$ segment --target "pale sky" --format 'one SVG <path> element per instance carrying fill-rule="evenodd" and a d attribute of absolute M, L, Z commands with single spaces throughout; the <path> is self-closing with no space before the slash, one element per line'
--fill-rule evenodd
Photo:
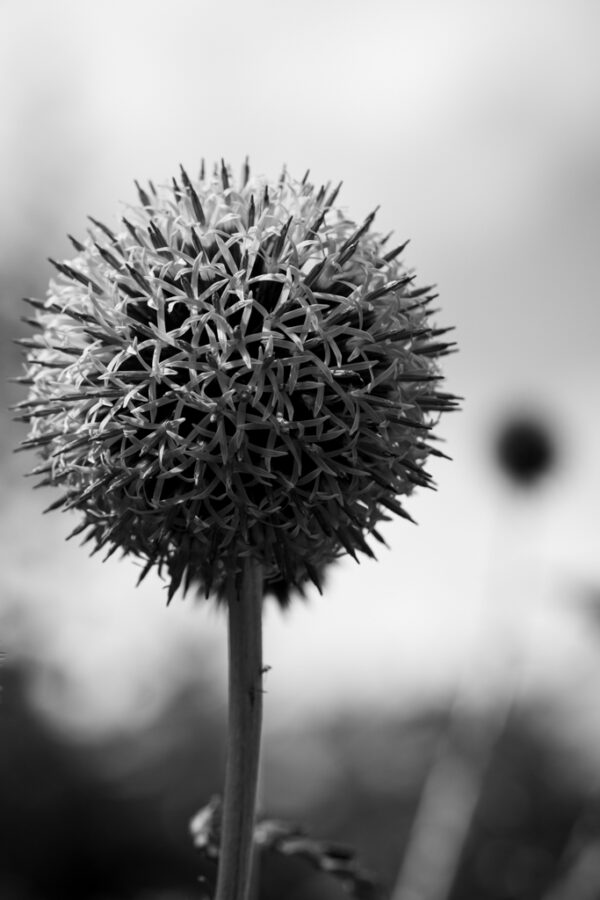
<path fill-rule="evenodd" d="M 87 213 L 111 222 L 134 197 L 133 178 L 169 181 L 181 162 L 194 171 L 202 155 L 211 163 L 223 156 L 238 167 L 247 153 L 255 170 L 276 177 L 284 161 L 298 178 L 310 166 L 313 182 L 345 179 L 340 202 L 358 220 L 380 203 L 379 231 L 394 229 L 399 242 L 411 237 L 406 259 L 424 283 L 438 283 L 442 324 L 455 324 L 461 352 L 447 363 L 448 388 L 466 397 L 463 412 L 446 418 L 439 430 L 454 461 L 431 464 L 439 492 L 415 494 L 407 505 L 420 527 L 398 522 L 385 529 L 391 550 L 380 549 L 378 562 L 345 562 L 332 572 L 326 591 L 282 616 L 272 607 L 267 616 L 268 724 L 275 729 L 289 717 L 365 702 L 405 708 L 450 691 L 467 670 L 474 694 L 496 690 L 517 657 L 528 691 L 553 690 L 558 672 L 568 681 L 577 665 L 595 669 L 595 646 L 570 610 L 580 584 L 600 585 L 599 272 L 597 249 L 600 224 L 600 58 L 597 52 L 600 6 L 588 0 L 430 0 L 283 4 L 273 0 L 244 4 L 118 0 L 86 4 L 72 0 L 5 0 L 0 9 L 0 228 L 4 321 L 15 321 L 19 296 L 35 289 L 41 294 L 50 272 L 44 258 L 69 254 L 65 233 L 84 233 Z M 187 676 L 197 654 L 224 655 L 225 621 L 213 609 L 175 600 L 168 611 L 157 579 L 135 591 L 136 566 L 113 559 L 105 565 L 63 539 L 76 523 L 71 516 L 39 514 L 52 498 L 16 476 L 32 462 L 19 457 L 5 458 L 5 500 L 0 521 L 6 644 L 67 672 L 66 683 L 40 682 L 38 702 L 82 730 L 110 728 L 136 714 L 149 716 L 169 684 Z M 510 500 L 488 464 L 490 432 L 504 412 L 523 401 L 541 407 L 558 431 L 564 460 L 556 479 L 528 508 Z M 11 425 L 14 444 L 25 435 Z"/>

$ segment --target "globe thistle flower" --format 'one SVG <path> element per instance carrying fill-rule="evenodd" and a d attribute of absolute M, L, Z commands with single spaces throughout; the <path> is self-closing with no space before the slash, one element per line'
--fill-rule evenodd
<path fill-rule="evenodd" d="M 371 231 L 375 211 L 357 225 L 335 205 L 340 187 L 315 189 L 306 177 L 296 182 L 285 171 L 276 183 L 251 178 L 247 163 L 237 184 L 225 163 L 193 182 L 184 170 L 171 186 L 138 188 L 141 206 L 128 215 L 117 232 L 94 219 L 86 241 L 72 240 L 77 254 L 69 262 L 52 262 L 58 272 L 45 301 L 29 300 L 38 313 L 31 322 L 40 332 L 26 340 L 30 394 L 19 410 L 32 427 L 23 447 L 36 449 L 43 461 L 33 472 L 64 491 L 49 508 L 78 509 L 84 519 L 73 531 L 109 555 L 117 549 L 142 561 L 141 579 L 154 566 L 169 579 L 168 598 L 193 584 L 227 602 L 229 635 L 229 735 L 216 900 L 247 900 L 250 883 L 262 712 L 262 600 L 269 591 L 283 603 L 310 580 L 319 587 L 324 569 L 342 553 L 374 555 L 366 538 L 382 539 L 377 526 L 392 513 L 411 519 L 400 501 L 417 486 L 432 486 L 424 465 L 429 454 L 440 454 L 429 441 L 436 416 L 455 407 L 455 398 L 439 390 L 439 358 L 451 349 L 431 320 L 432 287 L 419 288 L 399 260 L 404 245 L 387 251 L 386 238 Z"/>
<path fill-rule="evenodd" d="M 67 262 L 51 261 L 58 272 L 45 301 L 29 300 L 38 312 L 31 322 L 41 333 L 27 340 L 29 396 L 19 409 L 32 426 L 24 447 L 36 449 L 44 461 L 34 472 L 64 491 L 50 508 L 77 509 L 84 515 L 76 530 L 97 549 L 119 550 L 143 561 L 142 578 L 154 565 L 169 578 L 169 600 L 181 584 L 224 596 L 227 573 L 248 555 L 263 566 L 265 588 L 285 603 L 292 588 L 302 589 L 308 578 L 319 586 L 324 568 L 342 553 L 373 555 L 366 537 L 382 540 L 376 526 L 391 512 L 410 519 L 399 499 L 432 482 L 423 465 L 429 454 L 440 454 L 428 441 L 435 416 L 454 407 L 454 398 L 438 390 L 438 361 L 450 348 L 429 320 L 432 288 L 415 286 L 415 277 L 398 261 L 404 246 L 388 251 L 385 238 L 371 231 L 375 211 L 357 226 L 335 204 L 340 187 L 315 189 L 306 176 L 298 182 L 284 172 L 276 183 L 250 177 L 247 162 L 238 184 L 224 164 L 193 182 L 184 170 L 171 186 L 138 188 L 141 205 L 125 217 L 118 233 L 94 219 L 87 240 L 71 239 L 77 254 Z"/>

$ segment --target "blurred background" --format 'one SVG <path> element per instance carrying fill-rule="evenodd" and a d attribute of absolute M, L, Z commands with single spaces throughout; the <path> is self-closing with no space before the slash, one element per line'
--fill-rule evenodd
<path fill-rule="evenodd" d="M 528 898 L 591 900 L 600 896 L 600 708 L 596 694 L 600 669 L 600 443 L 599 264 L 600 204 L 600 7 L 592 0 L 393 0 L 225 4 L 200 0 L 106 0 L 96 3 L 3 0 L 0 4 L 0 291 L 2 388 L 0 544 L 0 646 L 3 650 L 0 719 L 0 894 L 4 900 L 202 898 L 188 820 L 221 787 L 225 733 L 225 621 L 211 605 L 177 597 L 167 610 L 164 584 L 151 576 L 136 590 L 137 568 L 131 561 L 101 561 L 66 540 L 77 514 L 40 514 L 55 497 L 23 478 L 34 460 L 11 452 L 27 432 L 7 411 L 25 392 L 5 379 L 21 373 L 22 296 L 43 297 L 52 271 L 45 257 L 69 258 L 67 234 L 84 235 L 89 213 L 113 226 L 135 198 L 133 178 L 168 182 L 181 163 L 192 172 L 223 157 L 238 171 L 248 153 L 253 171 L 276 178 L 284 162 L 298 179 L 310 167 L 312 183 L 345 180 L 339 203 L 358 221 L 380 203 L 376 229 L 411 241 L 403 257 L 422 283 L 439 285 L 439 325 L 455 325 L 460 352 L 446 361 L 447 389 L 465 397 L 463 412 L 444 418 L 438 430 L 452 459 L 430 464 L 439 491 L 415 493 L 406 506 L 419 523 L 389 522 L 378 561 L 342 561 L 329 575 L 323 597 L 311 593 L 285 613 L 269 605 L 266 618 L 267 695 L 261 796 L 264 813 L 304 824 L 313 836 L 350 843 L 393 899 Z"/>

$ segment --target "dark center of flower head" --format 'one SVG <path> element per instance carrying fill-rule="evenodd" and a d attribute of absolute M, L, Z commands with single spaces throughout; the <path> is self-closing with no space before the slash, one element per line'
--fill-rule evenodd
<path fill-rule="evenodd" d="M 422 464 L 429 453 L 440 453 L 425 442 L 432 415 L 454 407 L 454 398 L 437 390 L 437 358 L 450 349 L 428 321 L 431 288 L 418 289 L 397 260 L 402 248 L 386 253 L 384 239 L 370 231 L 373 214 L 358 227 L 333 206 L 337 194 L 283 176 L 275 186 L 249 180 L 247 171 L 236 190 L 224 165 L 220 175 L 192 183 L 185 172 L 170 190 L 139 189 L 142 208 L 119 236 L 99 222 L 74 261 L 56 265 L 62 276 L 38 314 L 43 336 L 29 342 L 32 397 L 25 405 L 34 428 L 26 445 L 40 447 L 48 462 L 43 468 L 50 483 L 64 483 L 68 493 L 56 504 L 84 510 L 83 526 L 97 547 L 120 548 L 145 560 L 168 570 L 171 596 L 183 578 L 223 594 L 227 573 L 245 552 L 254 554 L 264 563 L 266 584 L 282 601 L 308 578 L 319 584 L 323 568 L 342 551 L 371 553 L 365 538 L 391 510 L 408 518 L 397 497 L 431 481 Z"/>

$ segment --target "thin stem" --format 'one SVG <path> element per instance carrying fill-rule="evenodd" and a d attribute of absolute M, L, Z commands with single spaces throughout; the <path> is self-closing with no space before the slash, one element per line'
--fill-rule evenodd
<path fill-rule="evenodd" d="M 228 596 L 229 658 L 229 725 L 221 842 L 217 886 L 215 900 L 248 900 L 250 890 L 253 850 L 253 837 L 258 779 L 262 714 L 262 613 L 263 577 L 261 565 L 251 558 L 243 559 L 242 573 L 232 577 Z"/>

